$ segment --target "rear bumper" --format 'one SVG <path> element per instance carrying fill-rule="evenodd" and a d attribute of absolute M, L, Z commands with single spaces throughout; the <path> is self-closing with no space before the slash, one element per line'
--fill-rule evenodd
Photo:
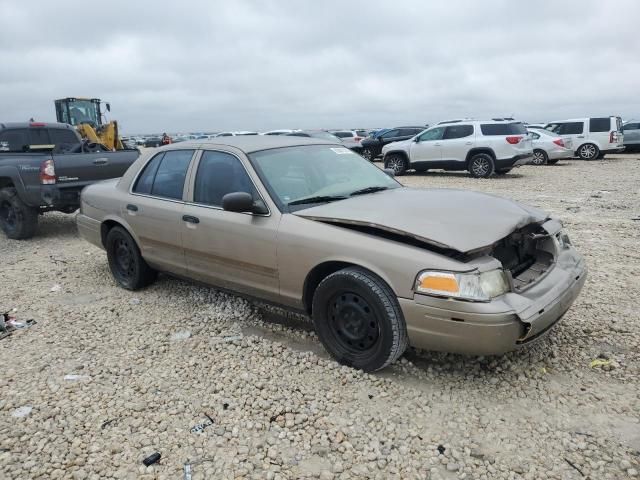
<path fill-rule="evenodd" d="M 76 209 L 80 207 L 80 194 L 82 190 L 86 185 L 76 185 L 68 187 L 62 187 L 59 185 L 42 185 L 40 189 L 41 205 L 51 208 L 72 208 Z"/>
<path fill-rule="evenodd" d="M 495 159 L 495 167 L 498 169 L 512 168 L 517 167 L 531 163 L 533 160 L 533 153 L 520 154 L 509 158 L 503 159 Z"/>
<path fill-rule="evenodd" d="M 102 243 L 101 228 L 101 222 L 100 222 L 80 213 L 76 214 L 76 222 L 79 234 L 82 238 L 100 248 L 105 249 Z"/>
<path fill-rule="evenodd" d="M 555 265 L 556 272 L 547 276 L 530 292 L 526 292 L 522 295 L 511 293 L 487 303 L 475 303 L 437 298 L 416 294 L 414 299 L 398 299 L 407 325 L 410 344 L 416 348 L 474 355 L 499 355 L 517 349 L 524 345 L 540 339 L 556 325 L 573 303 L 583 287 L 586 277 L 586 268 L 583 260 L 578 256 L 578 262 L 570 266 L 564 263 Z"/>

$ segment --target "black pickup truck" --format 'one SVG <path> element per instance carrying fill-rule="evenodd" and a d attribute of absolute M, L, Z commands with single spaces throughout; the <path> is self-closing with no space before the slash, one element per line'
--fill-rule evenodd
<path fill-rule="evenodd" d="M 51 211 L 73 213 L 78 209 L 80 192 L 86 186 L 101 180 L 120 177 L 139 156 L 139 150 L 110 151 L 99 145 L 84 142 L 72 126 L 66 124 L 33 122 L 29 123 L 0 123 L 0 227 L 9 239 L 24 239 L 32 237 L 36 232 L 39 215 Z"/>

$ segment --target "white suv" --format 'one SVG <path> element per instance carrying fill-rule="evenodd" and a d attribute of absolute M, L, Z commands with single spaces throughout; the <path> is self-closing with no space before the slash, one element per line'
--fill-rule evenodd
<path fill-rule="evenodd" d="M 475 178 L 485 178 L 494 174 L 505 174 L 515 167 L 529 163 L 533 160 L 532 138 L 522 123 L 514 121 L 487 121 L 466 120 L 441 123 L 422 132 L 409 140 L 389 144 L 384 147 L 382 152 L 385 167 L 393 170 L 397 176 L 410 169 L 423 172 L 429 169 L 466 170 Z"/>
<path fill-rule="evenodd" d="M 564 120 L 551 122 L 546 125 L 545 129 L 549 130 L 566 139 L 571 139 L 574 150 L 576 155 L 585 160 L 590 160 L 598 158 L 603 158 L 606 153 L 620 152 L 624 149 L 623 138 L 623 128 L 621 118 L 616 116 L 608 117 L 596 117 Z"/>

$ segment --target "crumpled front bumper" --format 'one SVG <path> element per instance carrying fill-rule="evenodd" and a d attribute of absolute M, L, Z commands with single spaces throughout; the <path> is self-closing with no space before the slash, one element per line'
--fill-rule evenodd
<path fill-rule="evenodd" d="M 575 301 L 585 283 L 587 270 L 583 258 L 571 247 L 559 256 L 553 269 L 534 286 L 522 293 L 509 293 L 485 303 L 468 302 L 416 294 L 413 299 L 398 299 L 407 325 L 410 345 L 418 348 L 475 355 L 491 355 L 502 354 L 539 339 L 552 329 Z"/>

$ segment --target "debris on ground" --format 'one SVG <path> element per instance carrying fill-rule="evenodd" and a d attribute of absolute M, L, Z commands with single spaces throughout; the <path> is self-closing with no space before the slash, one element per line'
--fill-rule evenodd
<path fill-rule="evenodd" d="M 161 455 L 159 452 L 156 452 L 142 460 L 145 466 L 150 466 L 160 461 Z"/>
<path fill-rule="evenodd" d="M 173 333 L 170 337 L 170 341 L 173 342 L 183 341 L 186 340 L 191 337 L 191 331 L 186 330 L 184 331 L 180 331 Z"/>
<path fill-rule="evenodd" d="M 24 406 L 18 408 L 13 411 L 11 415 L 14 417 L 19 418 L 25 417 L 30 414 L 33 408 L 32 406 Z"/>
<path fill-rule="evenodd" d="M 20 321 L 11 313 L 15 313 L 18 310 L 14 308 L 14 309 L 8 311 L 0 314 L 0 339 L 4 338 L 12 334 L 15 330 L 26 329 L 38 323 L 34 319 L 29 319 L 25 321 Z"/>
<path fill-rule="evenodd" d="M 598 358 L 590 362 L 590 368 L 593 368 L 606 366 L 611 364 L 611 360 Z"/>
<path fill-rule="evenodd" d="M 87 380 L 91 378 L 89 375 L 72 374 L 68 374 L 64 376 L 64 380 L 73 381 Z"/>
<path fill-rule="evenodd" d="M 62 288 L 63 287 L 59 284 L 55 284 L 51 287 L 50 292 L 57 292 L 61 290 Z"/>
<path fill-rule="evenodd" d="M 204 414 L 207 419 L 207 420 L 198 424 L 197 424 L 190 429 L 191 434 L 192 433 L 203 433 L 203 432 L 205 428 L 214 424 L 214 420 L 207 414 L 206 413 Z"/>
<path fill-rule="evenodd" d="M 184 475 L 183 480 L 192 480 L 193 468 L 194 466 L 199 465 L 203 463 L 209 462 L 213 462 L 216 458 L 211 457 L 209 458 L 205 458 L 200 460 L 192 461 L 188 461 L 184 463 L 183 467 L 183 471 Z"/>

